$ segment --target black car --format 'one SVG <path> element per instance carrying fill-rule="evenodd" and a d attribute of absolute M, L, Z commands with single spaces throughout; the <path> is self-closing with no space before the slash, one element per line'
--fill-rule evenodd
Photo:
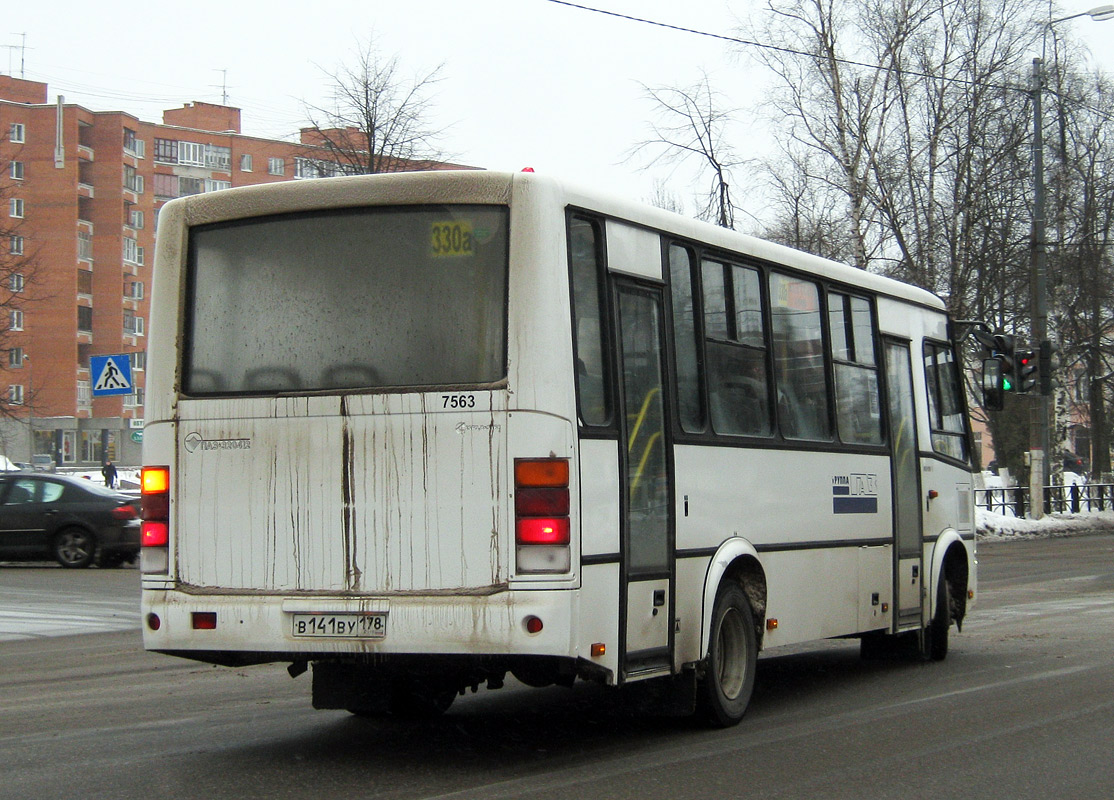
<path fill-rule="evenodd" d="M 99 566 L 115 566 L 136 560 L 139 551 L 140 531 L 138 500 L 85 479 L 39 473 L 11 472 L 0 474 L 0 560 L 54 558 L 65 568 L 82 568 L 96 562 Z"/>

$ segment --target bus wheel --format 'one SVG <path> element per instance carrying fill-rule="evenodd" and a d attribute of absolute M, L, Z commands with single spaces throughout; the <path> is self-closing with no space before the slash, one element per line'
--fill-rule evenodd
<path fill-rule="evenodd" d="M 948 653 L 949 641 L 949 633 L 951 622 L 951 589 L 946 577 L 942 577 L 938 588 L 936 610 L 926 632 L 926 640 L 925 655 L 932 661 L 941 661 L 945 659 Z"/>
<path fill-rule="evenodd" d="M 735 582 L 725 582 L 718 591 L 713 609 L 710 642 L 704 677 L 700 690 L 701 708 L 708 722 L 720 728 L 737 724 L 743 717 L 752 694 L 757 658 L 757 640 L 751 607 L 743 589 Z"/>

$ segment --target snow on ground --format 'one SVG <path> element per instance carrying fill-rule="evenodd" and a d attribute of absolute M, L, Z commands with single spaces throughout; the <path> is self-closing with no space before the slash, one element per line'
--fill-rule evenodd
<path fill-rule="evenodd" d="M 976 513 L 977 534 L 980 541 L 1006 541 L 1067 536 L 1099 532 L 1114 532 L 1114 512 L 1098 512 L 1075 514 L 1053 514 L 1038 520 L 1021 519 L 990 512 L 978 507 Z"/>

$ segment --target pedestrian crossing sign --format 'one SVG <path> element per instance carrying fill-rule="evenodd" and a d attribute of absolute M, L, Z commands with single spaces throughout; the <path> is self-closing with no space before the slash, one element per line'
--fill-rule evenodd
<path fill-rule="evenodd" d="M 118 355 L 96 356 L 90 356 L 90 370 L 94 380 L 92 391 L 94 397 L 132 394 L 134 390 L 132 382 L 130 360 L 128 354 L 116 354 Z"/>

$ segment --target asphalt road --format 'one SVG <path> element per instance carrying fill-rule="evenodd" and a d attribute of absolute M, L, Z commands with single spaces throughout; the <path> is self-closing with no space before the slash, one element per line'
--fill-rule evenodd
<path fill-rule="evenodd" d="M 292 681 L 282 667 L 217 668 L 142 652 L 137 619 L 124 631 L 55 636 L 49 621 L 0 642 L 0 798 L 533 798 L 826 798 L 1113 798 L 1114 669 L 1110 641 L 1114 625 L 1114 535 L 1089 535 L 1062 539 L 982 545 L 980 600 L 944 663 L 862 662 L 855 643 L 825 643 L 815 650 L 767 654 L 761 659 L 752 709 L 739 727 L 724 731 L 633 714 L 611 694 L 592 686 L 538 690 L 513 687 L 459 699 L 447 715 L 432 722 L 402 724 L 310 709 L 308 675 Z M 83 613 L 83 597 L 93 600 L 91 617 L 115 617 L 114 604 L 134 598 L 139 578 L 134 570 L 67 572 L 50 568 L 0 567 L 0 631 L 14 602 L 42 614 Z"/>

